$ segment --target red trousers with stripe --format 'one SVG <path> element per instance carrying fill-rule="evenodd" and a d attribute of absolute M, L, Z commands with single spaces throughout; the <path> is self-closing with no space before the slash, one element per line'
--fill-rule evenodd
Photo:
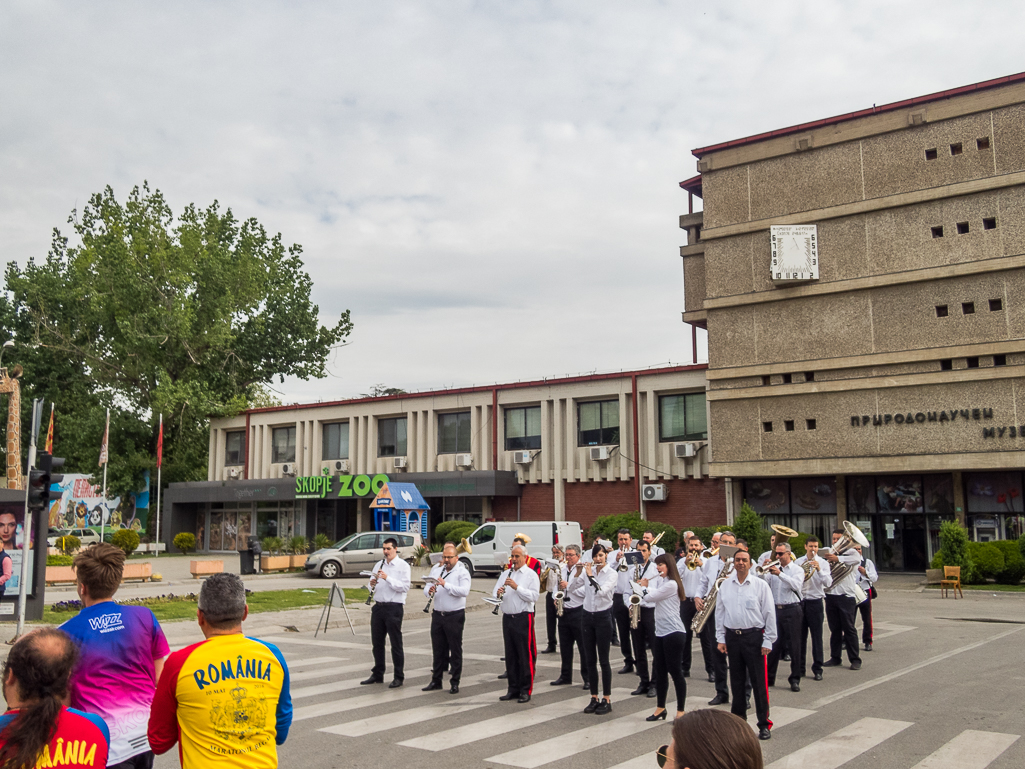
<path fill-rule="evenodd" d="M 508 677 L 508 691 L 522 696 L 531 694 L 532 690 L 537 654 L 536 640 L 534 629 L 534 612 L 523 612 L 516 614 L 503 614 L 503 631 L 507 673 Z"/>

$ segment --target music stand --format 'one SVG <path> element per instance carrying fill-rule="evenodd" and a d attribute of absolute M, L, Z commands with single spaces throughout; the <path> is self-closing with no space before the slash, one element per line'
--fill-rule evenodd
<path fill-rule="evenodd" d="M 355 630 L 347 611 L 344 593 L 335 583 L 332 583 L 330 591 L 315 632 L 315 638 L 318 634 L 322 623 L 326 635 L 330 618 L 330 611 L 333 606 L 339 606 L 344 612 L 352 633 L 355 637 Z"/>

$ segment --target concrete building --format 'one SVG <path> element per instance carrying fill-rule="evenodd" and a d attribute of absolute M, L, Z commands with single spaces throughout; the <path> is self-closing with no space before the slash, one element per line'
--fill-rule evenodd
<path fill-rule="evenodd" d="M 1025 73 L 696 149 L 699 175 L 680 184 L 691 196 L 691 212 L 679 218 L 689 243 L 682 248 L 686 322 L 708 330 L 711 475 L 728 479 L 734 510 L 746 499 L 768 519 L 822 535 L 846 517 L 872 537 L 874 558 L 881 568 L 922 570 L 937 548 L 940 520 L 957 516 L 978 540 L 1016 538 L 1023 532 L 1025 445 L 1025 287 Z M 701 196 L 704 210 L 693 214 L 693 196 Z"/>
<path fill-rule="evenodd" d="M 251 410 L 230 419 L 214 419 L 211 424 L 208 481 L 170 485 L 165 506 L 170 512 L 167 540 L 180 531 L 196 531 L 202 551 L 233 550 L 248 536 L 327 535 L 334 538 L 374 528 L 368 504 L 384 480 L 414 482 L 431 506 L 429 527 L 443 520 L 575 520 L 586 528 L 597 516 L 641 510 L 648 518 L 678 526 L 726 523 L 726 485 L 708 477 L 708 457 L 705 365 L 694 365 Z M 313 479 L 327 473 L 335 479 L 329 494 L 308 493 Z"/>

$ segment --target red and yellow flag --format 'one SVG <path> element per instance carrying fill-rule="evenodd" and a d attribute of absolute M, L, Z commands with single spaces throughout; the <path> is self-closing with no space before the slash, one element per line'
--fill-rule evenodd
<path fill-rule="evenodd" d="M 48 429 L 45 445 L 45 451 L 52 454 L 53 446 L 54 422 L 54 404 L 51 404 L 51 414 Z"/>

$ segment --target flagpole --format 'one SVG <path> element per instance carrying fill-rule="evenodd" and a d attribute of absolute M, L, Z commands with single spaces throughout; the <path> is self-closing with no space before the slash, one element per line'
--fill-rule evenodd
<path fill-rule="evenodd" d="M 159 557 L 160 529 L 161 497 L 162 447 L 162 413 L 160 416 L 160 447 L 158 455 L 158 461 L 157 465 L 158 473 L 158 482 L 157 497 L 156 516 L 155 535 L 156 557 Z"/>
<path fill-rule="evenodd" d="M 105 530 L 105 523 L 103 514 L 103 510 L 106 506 L 107 476 L 107 470 L 109 451 L 108 440 L 109 442 L 109 407 L 106 411 L 106 426 L 104 438 L 104 447 L 103 466 L 104 466 L 102 495 L 103 501 L 101 509 L 101 544 L 104 540 Z"/>

